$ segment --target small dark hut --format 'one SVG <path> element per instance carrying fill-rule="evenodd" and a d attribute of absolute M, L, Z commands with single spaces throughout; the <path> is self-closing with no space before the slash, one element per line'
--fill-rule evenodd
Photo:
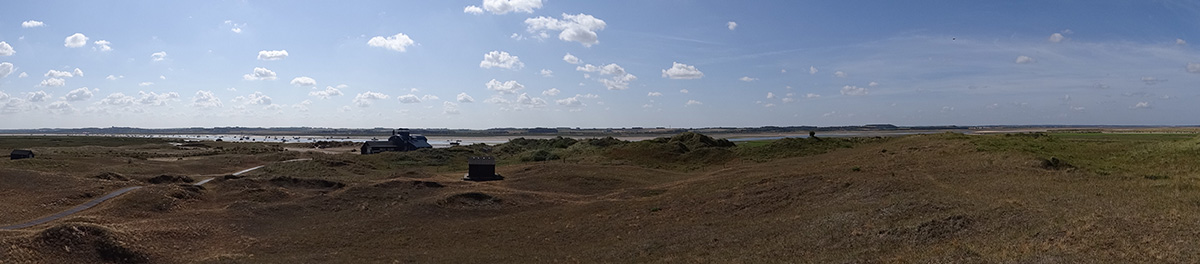
<path fill-rule="evenodd" d="M 35 157 L 34 153 L 30 150 L 26 150 L 16 149 L 18 150 L 13 150 L 10 155 L 10 159 L 13 160 L 30 158 L 34 158 Z"/>
<path fill-rule="evenodd" d="M 469 168 L 468 173 L 464 176 L 463 180 L 470 181 L 485 181 L 502 180 L 505 178 L 495 172 L 495 157 L 469 157 L 468 162 Z"/>

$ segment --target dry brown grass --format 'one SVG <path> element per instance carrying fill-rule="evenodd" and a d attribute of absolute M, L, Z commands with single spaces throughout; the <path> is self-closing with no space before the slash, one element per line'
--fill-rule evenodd
<path fill-rule="evenodd" d="M 311 154 L 316 160 L 214 181 L 200 189 L 160 183 L 131 193 L 63 221 L 19 231 L 0 231 L 0 258 L 18 262 L 85 262 L 106 260 L 101 255 L 67 255 L 31 241 L 63 224 L 83 223 L 101 230 L 124 248 L 155 263 L 290 263 L 603 262 L 724 262 L 729 263 L 828 262 L 1196 262 L 1199 256 L 1200 178 L 1188 166 L 1143 172 L 1168 176 L 1164 179 L 1142 177 L 1141 172 L 1116 170 L 1090 159 L 1107 156 L 1081 154 L 1057 146 L 1078 146 L 1081 152 L 1093 152 L 1091 143 L 1063 141 L 1043 142 L 1027 138 L 984 138 L 953 135 L 923 135 L 831 148 L 811 156 L 779 157 L 763 161 L 734 159 L 721 165 L 678 170 L 606 163 L 548 161 L 503 166 L 497 169 L 508 180 L 491 182 L 461 182 L 463 171 L 443 167 L 385 164 L 381 160 L 409 162 L 399 157 Z M 142 183 L 135 172 L 130 182 L 89 179 L 84 176 L 2 170 L 0 199 L 28 207 L 102 185 L 107 189 Z M 1167 153 L 1156 156 L 1180 161 L 1192 149 L 1174 141 L 1149 141 L 1135 144 L 1139 153 Z M 1041 166 L 1050 153 L 1078 169 L 1048 169 Z M 236 166 L 210 160 L 196 163 L 237 170 Z M 248 165 L 285 156 L 251 157 Z M 58 192 L 46 192 L 38 186 L 54 183 Z M 1029 146 L 1056 146 L 1041 150 Z M 177 165 L 153 164 L 167 169 Z"/>

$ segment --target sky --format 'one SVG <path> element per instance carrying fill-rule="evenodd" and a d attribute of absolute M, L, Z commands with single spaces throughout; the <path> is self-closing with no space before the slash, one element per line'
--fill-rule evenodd
<path fill-rule="evenodd" d="M 1189 1 L 578 1 L 547 0 L 399 1 L 60 1 L 9 1 L 0 12 L 0 129 L 103 127 L 349 127 L 474 128 L 513 127 L 605 127 L 828 126 L 885 123 L 900 125 L 1197 125 L 1200 103 L 1200 30 L 1200 4 Z"/>

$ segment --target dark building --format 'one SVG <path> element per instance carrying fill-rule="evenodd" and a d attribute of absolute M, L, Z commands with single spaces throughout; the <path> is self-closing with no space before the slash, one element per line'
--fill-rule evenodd
<path fill-rule="evenodd" d="M 372 154 L 389 151 L 411 151 L 423 148 L 432 148 L 425 136 L 418 134 L 410 134 L 407 129 L 401 129 L 397 130 L 393 130 L 393 134 L 389 137 L 387 141 L 366 141 L 361 147 L 360 154 Z"/>
<path fill-rule="evenodd" d="M 469 168 L 468 173 L 464 176 L 463 180 L 472 181 L 483 181 L 502 180 L 505 178 L 495 172 L 495 161 L 494 157 L 469 157 L 468 162 Z"/>
<path fill-rule="evenodd" d="M 23 150 L 17 149 L 19 150 L 13 150 L 10 155 L 10 159 L 13 160 L 29 158 L 34 158 L 34 153 L 30 150 Z"/>

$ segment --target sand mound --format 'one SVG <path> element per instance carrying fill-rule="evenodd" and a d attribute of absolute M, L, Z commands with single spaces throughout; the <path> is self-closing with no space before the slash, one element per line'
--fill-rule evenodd
<path fill-rule="evenodd" d="M 439 201 L 439 205 L 454 207 L 491 207 L 503 205 L 503 200 L 488 194 L 479 192 L 468 192 L 466 193 L 461 193 L 453 195 Z"/>
<path fill-rule="evenodd" d="M 153 184 L 176 183 L 191 183 L 195 181 L 189 177 L 185 176 L 173 175 L 161 175 L 151 178 L 147 179 L 146 182 Z"/>
<path fill-rule="evenodd" d="M 112 172 L 103 172 L 92 177 L 94 178 L 106 180 L 117 181 L 127 181 L 131 180 L 127 177 L 121 174 Z"/>
<path fill-rule="evenodd" d="M 379 183 L 372 185 L 372 187 L 383 188 L 398 188 L 417 189 L 438 188 L 442 188 L 446 186 L 438 182 L 424 181 L 412 181 L 398 180 L 396 181 L 390 181 Z"/>
<path fill-rule="evenodd" d="M 205 190 L 203 186 L 188 184 L 179 184 L 177 188 L 173 188 L 170 192 L 169 196 L 177 199 L 186 200 L 198 199 L 202 197 Z"/>
<path fill-rule="evenodd" d="M 147 254 L 133 247 L 112 230 L 106 227 L 92 224 L 80 223 L 66 223 L 51 227 L 38 233 L 35 238 L 36 243 L 44 247 L 47 251 L 70 255 L 75 258 L 93 260 L 84 262 L 100 262 L 129 263 L 146 263 L 150 262 Z"/>
<path fill-rule="evenodd" d="M 310 189 L 339 189 L 346 186 L 344 183 L 319 179 L 304 179 L 285 176 L 271 178 L 269 182 L 278 186 L 283 187 L 312 188 Z"/>

